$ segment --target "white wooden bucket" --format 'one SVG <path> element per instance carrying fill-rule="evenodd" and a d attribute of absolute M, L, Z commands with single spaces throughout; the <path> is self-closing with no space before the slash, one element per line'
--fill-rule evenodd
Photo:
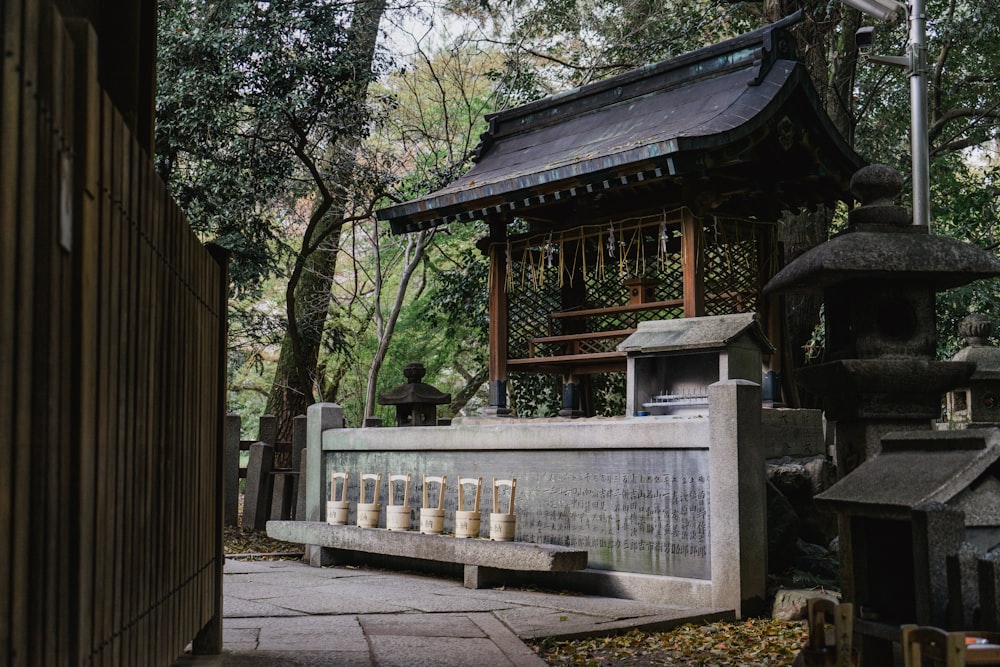
<path fill-rule="evenodd" d="M 420 532 L 424 534 L 442 534 L 444 530 L 444 498 L 446 482 L 446 476 L 434 477 L 424 475 L 423 480 L 423 505 L 420 512 Z M 439 484 L 439 491 L 437 507 L 430 506 L 429 499 L 429 486 L 433 483 Z"/>
<path fill-rule="evenodd" d="M 411 530 L 411 517 L 409 501 L 411 474 L 389 474 L 388 497 L 386 525 L 387 530 L 406 531 Z M 395 504 L 394 482 L 405 482 L 402 497 L 402 505 Z"/>
<path fill-rule="evenodd" d="M 516 479 L 504 480 L 493 478 L 493 511 L 490 516 L 490 539 L 496 541 L 513 541 L 516 533 L 516 516 L 514 512 L 514 504 L 516 489 Z M 502 485 L 509 487 L 510 491 L 508 507 L 506 513 L 501 512 L 499 506 L 499 489 Z"/>
<path fill-rule="evenodd" d="M 359 486 L 359 502 L 357 506 L 357 523 L 358 527 L 376 528 L 378 527 L 380 515 L 380 507 L 378 500 L 380 495 L 381 481 L 382 476 L 380 472 L 375 474 L 362 474 Z M 374 487 L 371 502 L 365 503 L 365 485 L 368 480 L 374 481 Z"/>
<path fill-rule="evenodd" d="M 326 506 L 326 511 L 327 523 L 335 525 L 344 525 L 348 524 L 349 504 L 347 497 L 347 489 L 349 478 L 349 473 L 345 472 L 335 472 L 331 471 L 330 478 L 329 500 Z M 341 481 L 341 490 L 338 500 L 337 487 L 337 480 Z"/>
<path fill-rule="evenodd" d="M 476 538 L 480 536 L 481 522 L 481 512 L 475 511 L 462 511 L 460 510 L 455 512 L 455 538 Z"/>
<path fill-rule="evenodd" d="M 458 481 L 458 508 L 455 514 L 455 538 L 476 538 L 480 537 L 481 521 L 480 502 L 482 482 L 482 477 L 472 478 L 463 478 L 459 476 Z M 472 485 L 476 488 L 471 509 L 466 510 L 463 491 L 466 485 Z"/>

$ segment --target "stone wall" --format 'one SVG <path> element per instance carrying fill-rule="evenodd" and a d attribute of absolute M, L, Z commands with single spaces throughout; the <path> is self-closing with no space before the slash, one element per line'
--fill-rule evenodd
<path fill-rule="evenodd" d="M 568 420 L 466 419 L 446 427 L 374 429 L 343 429 L 340 408 L 330 403 L 310 407 L 307 459 L 307 519 L 323 521 L 331 471 L 347 471 L 352 477 L 347 497 L 355 504 L 358 498 L 357 482 L 361 473 L 414 474 L 410 502 L 415 514 L 422 498 L 421 475 L 448 475 L 447 509 L 455 509 L 457 477 L 484 477 L 483 512 L 492 511 L 491 479 L 517 477 L 517 539 L 586 548 L 591 566 L 582 574 L 568 576 L 588 589 L 626 597 L 666 600 L 683 605 L 734 609 L 739 613 L 757 611 L 765 595 L 766 559 L 766 487 L 759 386 L 746 381 L 728 381 L 710 386 L 710 417 Z"/>

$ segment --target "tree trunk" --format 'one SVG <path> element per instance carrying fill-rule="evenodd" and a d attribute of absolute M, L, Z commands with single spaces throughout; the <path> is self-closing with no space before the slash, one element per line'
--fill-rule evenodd
<path fill-rule="evenodd" d="M 296 416 L 305 414 L 309 405 L 322 399 L 322 395 L 315 391 L 318 381 L 316 374 L 320 346 L 331 299 L 331 278 L 335 270 L 343 215 L 337 210 L 325 216 L 320 232 L 329 232 L 326 240 L 306 258 L 301 277 L 292 288 L 293 312 L 288 313 L 290 320 L 294 317 L 296 335 L 289 330 L 284 336 L 265 412 L 278 418 L 278 438 L 283 441 L 290 438 L 292 419 Z M 298 356 L 293 343 L 297 337 L 299 345 Z"/>
<path fill-rule="evenodd" d="M 386 321 L 382 320 L 380 297 L 384 285 L 382 281 L 380 266 L 380 259 L 376 258 L 377 265 L 376 270 L 376 310 L 375 315 L 378 326 L 379 345 L 370 365 L 367 380 L 364 414 L 365 418 L 373 416 L 376 397 L 378 377 L 403 304 L 405 295 L 412 276 L 422 260 L 427 247 L 434 235 L 435 229 L 410 234 L 404 255 L 405 265 L 397 290 L 396 296 Z"/>
<path fill-rule="evenodd" d="M 484 365 L 470 378 L 469 378 L 463 388 L 456 393 L 452 401 L 447 408 L 449 418 L 457 415 L 480 389 L 485 382 L 489 379 L 488 367 Z"/>
<path fill-rule="evenodd" d="M 320 194 L 317 211 L 304 236 L 303 244 L 286 293 L 287 330 L 284 337 L 266 411 L 278 417 L 278 439 L 289 440 L 293 417 L 304 413 L 309 404 L 315 402 L 314 387 L 322 384 L 317 377 L 318 356 L 331 300 L 331 278 L 334 273 L 341 229 L 345 221 L 345 195 L 353 175 L 353 163 L 350 159 L 336 160 L 337 155 L 351 156 L 358 142 L 358 136 L 345 136 L 329 150 L 337 165 L 328 176 L 308 164 Z M 353 54 L 357 71 L 366 72 L 359 79 L 354 95 L 357 102 L 362 102 L 367 93 L 368 74 L 372 68 L 379 23 L 386 6 L 385 0 L 360 0 L 355 7 L 346 49 Z M 319 183 L 324 178 L 332 178 L 332 183 Z M 305 163 L 309 158 L 300 153 L 300 157 Z"/>
<path fill-rule="evenodd" d="M 831 44 L 834 23 L 829 20 L 815 20 L 815 16 L 825 17 L 830 8 L 827 0 L 765 0 L 763 7 L 764 19 L 773 22 L 801 8 L 805 10 L 805 20 L 793 28 L 802 60 L 830 118 L 847 141 L 852 144 L 854 121 L 851 108 L 851 97 L 857 57 L 854 53 L 854 36 L 858 23 L 858 13 L 845 7 L 840 8 L 845 17 L 842 44 Z M 794 385 L 794 371 L 806 363 L 804 348 L 819 322 L 822 298 L 787 294 L 784 298 L 785 349 L 782 353 L 783 385 L 785 401 L 796 407 L 815 407 L 815 397 L 801 394 Z M 782 248 L 782 262 L 787 264 L 809 249 L 827 240 L 833 212 L 822 206 L 816 212 L 786 213 L 778 223 L 777 239 Z"/>

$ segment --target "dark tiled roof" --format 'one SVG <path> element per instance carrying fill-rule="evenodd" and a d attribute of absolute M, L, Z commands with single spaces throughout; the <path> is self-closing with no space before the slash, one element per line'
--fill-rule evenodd
<path fill-rule="evenodd" d="M 632 207 L 686 205 L 699 212 L 775 216 L 780 210 L 850 199 L 846 183 L 862 161 L 843 141 L 823 111 L 803 66 L 795 58 L 794 39 L 784 30 L 792 18 L 763 29 L 669 60 L 489 116 L 489 131 L 483 135 L 475 165 L 465 175 L 433 194 L 378 211 L 398 234 L 457 220 L 522 217 L 544 221 L 604 215 L 603 206 L 620 212 L 622 200 Z"/>

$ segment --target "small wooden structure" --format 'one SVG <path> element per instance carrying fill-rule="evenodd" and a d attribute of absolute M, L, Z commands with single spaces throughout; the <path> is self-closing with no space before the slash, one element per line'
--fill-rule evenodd
<path fill-rule="evenodd" d="M 840 137 L 824 111 L 787 29 L 800 19 L 794 16 L 764 28 L 682 56 L 490 116 L 472 170 L 436 193 L 378 211 L 398 234 L 450 223 L 480 220 L 489 224 L 489 235 L 480 246 L 490 260 L 490 413 L 505 414 L 508 372 L 560 373 L 569 387 L 585 381 L 586 374 L 625 371 L 625 355 L 615 348 L 641 321 L 753 311 L 761 313 L 768 339 L 780 345 L 776 312 L 759 298 L 760 288 L 777 269 L 779 254 L 773 225 L 783 211 L 850 200 L 848 179 L 863 162 Z"/>

